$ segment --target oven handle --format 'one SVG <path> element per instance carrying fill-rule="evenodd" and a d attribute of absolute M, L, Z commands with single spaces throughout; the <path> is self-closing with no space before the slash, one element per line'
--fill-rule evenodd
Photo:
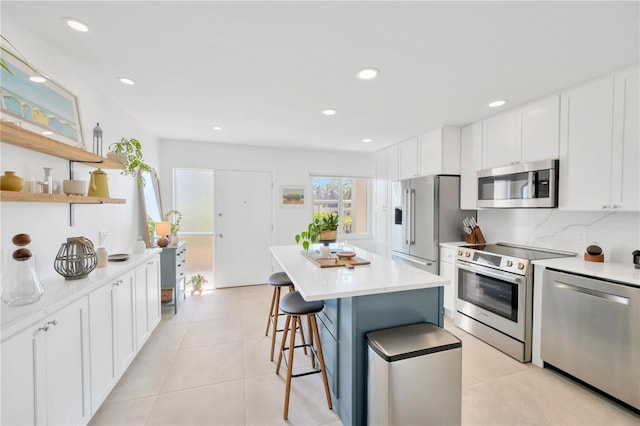
<path fill-rule="evenodd" d="M 459 261 L 456 262 L 456 267 L 471 272 L 491 277 L 516 284 L 522 284 L 524 277 L 520 276 L 515 276 L 515 277 L 511 274 L 495 270 L 489 268 L 472 266 L 472 265 L 463 264 Z"/>

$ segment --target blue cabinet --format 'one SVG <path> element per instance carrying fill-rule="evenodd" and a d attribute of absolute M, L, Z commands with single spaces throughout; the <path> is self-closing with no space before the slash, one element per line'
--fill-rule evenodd
<path fill-rule="evenodd" d="M 161 289 L 172 289 L 172 299 L 161 304 L 165 305 L 174 305 L 174 313 L 177 313 L 178 300 L 185 298 L 185 285 L 186 279 L 185 275 L 186 253 L 186 242 L 181 241 L 176 245 L 171 245 L 163 248 L 160 256 L 161 260 Z"/>

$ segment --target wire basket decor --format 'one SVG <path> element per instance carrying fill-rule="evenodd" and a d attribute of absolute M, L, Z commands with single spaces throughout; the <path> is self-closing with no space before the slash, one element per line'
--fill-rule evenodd
<path fill-rule="evenodd" d="M 67 280 L 72 280 L 85 278 L 97 266 L 97 256 L 92 242 L 87 237 L 73 237 L 67 238 L 67 242 L 62 244 L 54 261 L 54 269 Z"/>

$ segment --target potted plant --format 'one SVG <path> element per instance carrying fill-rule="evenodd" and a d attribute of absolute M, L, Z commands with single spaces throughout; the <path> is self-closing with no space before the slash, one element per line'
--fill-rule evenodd
<path fill-rule="evenodd" d="M 112 143 L 109 147 L 110 153 L 106 156 L 109 158 L 122 163 L 124 167 L 123 171 L 120 173 L 123 175 L 137 176 L 139 185 L 144 187 L 146 182 L 143 176 L 139 171 L 144 171 L 151 172 L 151 167 L 144 162 L 141 147 L 141 143 L 136 139 L 129 139 L 123 138 L 118 142 Z"/>
<path fill-rule="evenodd" d="M 191 293 L 192 296 L 195 292 L 197 292 L 201 295 L 202 290 L 204 286 L 204 284 L 208 283 L 207 279 L 203 276 L 201 274 L 198 274 L 191 276 L 187 282 L 187 284 L 191 284 L 192 288 Z"/>
<path fill-rule="evenodd" d="M 337 239 L 337 231 L 339 224 L 339 216 L 337 212 L 332 212 L 328 213 L 322 213 L 320 217 L 315 219 L 319 232 L 318 233 L 318 241 L 332 241 Z"/>
<path fill-rule="evenodd" d="M 337 231 L 339 224 L 339 216 L 337 212 L 332 212 L 328 213 L 324 212 L 314 213 L 314 221 L 308 225 L 307 230 L 306 230 L 295 236 L 296 243 L 302 242 L 304 251 L 308 251 L 310 244 L 320 241 L 333 241 L 337 239 Z"/>

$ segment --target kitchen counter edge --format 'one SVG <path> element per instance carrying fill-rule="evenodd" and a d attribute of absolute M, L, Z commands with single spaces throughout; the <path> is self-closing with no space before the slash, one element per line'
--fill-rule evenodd
<path fill-rule="evenodd" d="M 567 258 L 562 258 L 538 260 L 533 261 L 532 264 L 550 268 L 590 276 L 597 278 L 615 281 L 635 286 L 640 288 L 640 269 L 635 269 L 632 264 L 609 262 L 591 262 L 583 260 L 581 257 L 571 257 Z"/>
<path fill-rule="evenodd" d="M 34 303 L 20 306 L 8 306 L 2 302 L 0 325 L 0 341 L 4 341 L 22 330 L 54 313 L 75 301 L 85 296 L 121 275 L 137 267 L 160 253 L 162 249 L 156 248 L 146 250 L 144 254 L 130 255 L 129 260 L 122 262 L 109 262 L 107 268 L 94 269 L 85 279 L 67 281 L 61 276 L 56 276 L 41 280 L 45 291 L 40 300 Z"/>

